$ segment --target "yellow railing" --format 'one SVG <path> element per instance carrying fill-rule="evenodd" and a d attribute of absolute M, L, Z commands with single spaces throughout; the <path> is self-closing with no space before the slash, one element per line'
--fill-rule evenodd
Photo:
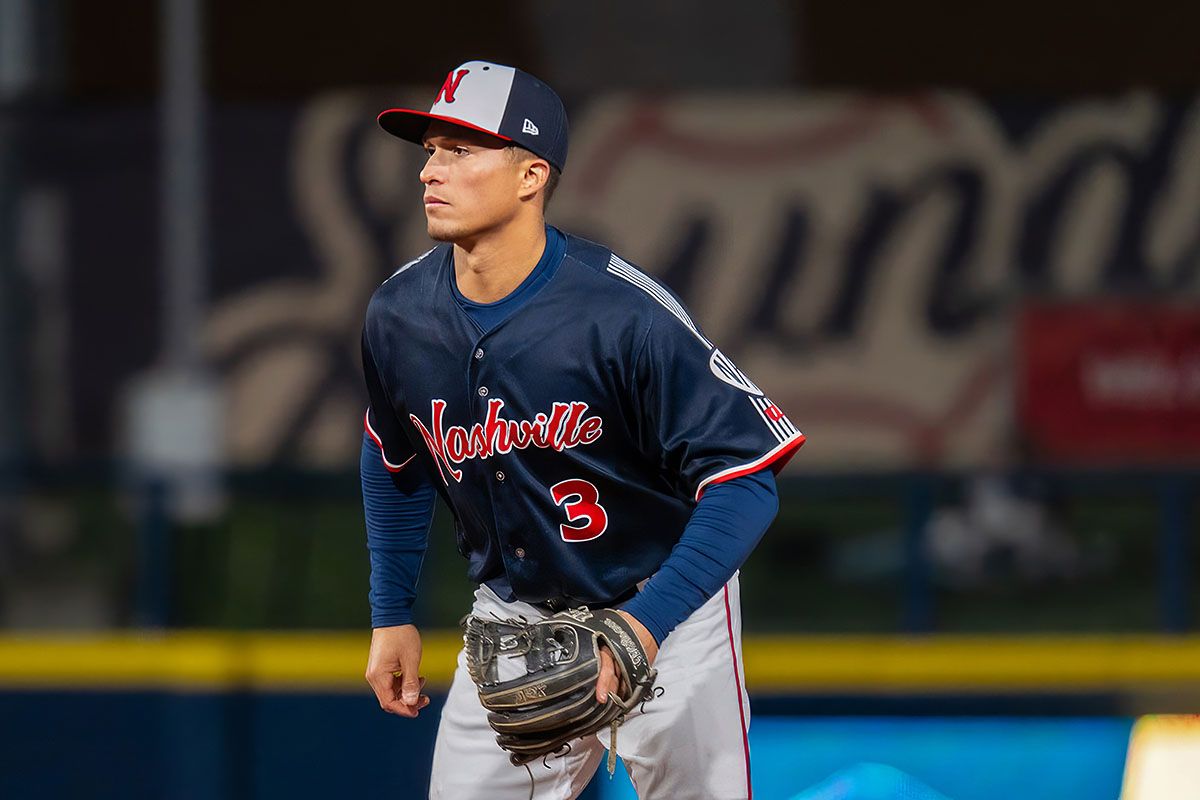
<path fill-rule="evenodd" d="M 1020 690 L 1091 691 L 1186 687 L 1200 690 L 1200 637 L 1083 636 L 995 637 L 936 636 L 919 638 L 846 636 L 748 636 L 743 643 L 746 680 L 753 690 L 772 692 L 956 692 Z M 368 691 L 363 678 L 370 634 L 320 633 L 134 632 L 114 635 L 11 635 L 0 637 L 0 688 L 220 690 L 238 688 L 269 690 Z M 461 638 L 453 631 L 425 632 L 422 671 L 434 689 L 449 684 Z"/>

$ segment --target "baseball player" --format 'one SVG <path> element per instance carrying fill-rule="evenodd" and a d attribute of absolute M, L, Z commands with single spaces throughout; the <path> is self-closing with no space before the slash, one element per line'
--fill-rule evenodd
<path fill-rule="evenodd" d="M 471 612 L 480 618 L 537 619 L 576 606 L 619 609 L 657 670 L 657 697 L 624 720 L 616 747 L 640 796 L 659 798 L 750 798 L 749 711 L 741 664 L 738 571 L 778 511 L 774 477 L 805 439 L 775 404 L 710 341 L 673 292 L 610 249 L 546 225 L 544 213 L 567 159 L 568 127 L 564 107 L 553 89 L 518 68 L 472 60 L 449 72 L 430 110 L 388 109 L 377 118 L 384 131 L 423 147 L 428 157 L 420 173 L 428 233 L 439 245 L 396 270 L 376 291 L 367 310 L 361 346 L 368 396 L 361 467 L 370 560 L 373 634 L 366 676 L 384 710 L 413 718 L 428 704 L 420 674 L 421 641 L 411 613 L 436 495 L 453 511 L 458 548 L 477 587 Z M 499 748 L 461 655 L 437 733 L 430 787 L 431 798 L 526 797 L 551 798 L 573 798 L 583 790 L 611 741 L 607 730 L 573 743 L 568 752 L 521 769 Z M 606 650 L 595 696 L 602 703 L 618 682 Z"/>

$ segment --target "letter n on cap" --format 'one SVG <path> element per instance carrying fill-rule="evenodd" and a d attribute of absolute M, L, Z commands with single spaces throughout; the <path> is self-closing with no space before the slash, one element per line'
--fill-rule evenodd
<path fill-rule="evenodd" d="M 453 103 L 455 100 L 455 93 L 465 74 L 469 73 L 469 69 L 461 69 L 456 72 L 453 70 L 448 74 L 435 100 L 435 106 L 438 102 Z"/>

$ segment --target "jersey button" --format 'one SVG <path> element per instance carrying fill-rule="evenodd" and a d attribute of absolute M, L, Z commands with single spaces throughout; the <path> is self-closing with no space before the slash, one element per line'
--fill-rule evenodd
<path fill-rule="evenodd" d="M 521 559 L 525 558 L 526 552 L 523 547 L 516 547 L 514 552 L 517 557 Z"/>
<path fill-rule="evenodd" d="M 497 481 L 502 482 L 506 479 L 505 473 L 502 471 L 498 471 L 494 474 Z"/>
<path fill-rule="evenodd" d="M 484 351 L 481 347 L 475 351 L 474 356 L 475 359 L 478 360 L 482 359 L 484 355 Z"/>
<path fill-rule="evenodd" d="M 486 386 L 480 386 L 477 391 L 478 395 L 481 397 L 486 397 L 488 394 L 488 390 Z"/>

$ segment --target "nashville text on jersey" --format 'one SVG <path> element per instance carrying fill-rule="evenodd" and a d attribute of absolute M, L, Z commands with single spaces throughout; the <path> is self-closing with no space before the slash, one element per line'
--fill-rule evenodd
<path fill-rule="evenodd" d="M 433 456 L 444 482 L 448 484 L 447 473 L 457 482 L 461 482 L 462 472 L 452 466 L 472 458 L 486 459 L 493 454 L 504 454 L 531 446 L 559 451 L 595 442 L 603 434 L 603 419 L 597 415 L 587 416 L 588 403 L 580 401 L 554 402 L 549 414 L 538 412 L 531 421 L 503 419 L 499 415 L 505 404 L 501 398 L 490 399 L 485 422 L 472 425 L 470 429 L 457 425 L 443 427 L 447 401 L 435 397 L 431 402 L 431 425 L 427 428 L 414 413 L 409 416 Z"/>

